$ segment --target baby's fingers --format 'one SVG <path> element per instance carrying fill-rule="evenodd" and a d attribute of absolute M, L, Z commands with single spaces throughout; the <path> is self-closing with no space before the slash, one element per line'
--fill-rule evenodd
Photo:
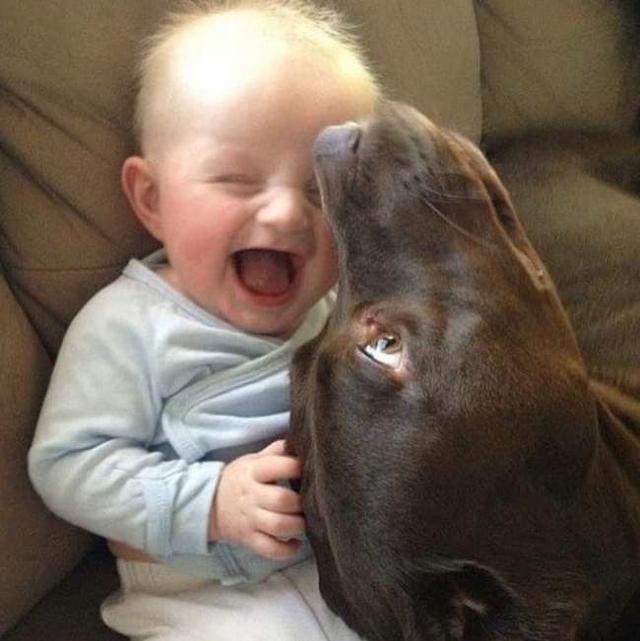
<path fill-rule="evenodd" d="M 300 540 L 294 539 L 283 541 L 266 534 L 259 532 L 255 532 L 247 543 L 248 547 L 253 551 L 261 556 L 275 560 L 284 560 L 294 555 L 301 544 Z"/>
<path fill-rule="evenodd" d="M 264 455 L 255 460 L 253 476 L 254 480 L 260 483 L 274 483 L 278 481 L 300 478 L 302 472 L 301 465 L 298 459 L 294 457 L 281 455 Z"/>
<path fill-rule="evenodd" d="M 302 513 L 302 502 L 299 494 L 290 489 L 275 485 L 270 485 L 266 484 L 261 486 L 257 500 L 257 504 L 262 508 L 272 512 L 290 514 L 298 514 Z"/>
<path fill-rule="evenodd" d="M 281 539 L 288 539 L 302 535 L 304 533 L 305 525 L 304 518 L 299 515 L 294 515 L 271 512 L 267 510 L 258 510 L 255 516 L 254 527 L 262 533 Z"/>

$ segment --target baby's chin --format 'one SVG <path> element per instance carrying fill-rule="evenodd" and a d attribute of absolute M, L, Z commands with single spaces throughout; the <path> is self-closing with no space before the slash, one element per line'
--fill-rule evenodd
<path fill-rule="evenodd" d="M 304 314 L 289 314 L 281 310 L 270 314 L 263 313 L 259 315 L 251 314 L 245 314 L 231 315 L 224 320 L 245 333 L 270 337 L 285 340 L 291 337 L 300 325 Z"/>

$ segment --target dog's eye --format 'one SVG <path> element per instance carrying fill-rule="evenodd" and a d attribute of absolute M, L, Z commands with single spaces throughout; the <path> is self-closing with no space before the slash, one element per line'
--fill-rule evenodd
<path fill-rule="evenodd" d="M 377 336 L 370 342 L 359 348 L 367 357 L 381 364 L 394 369 L 400 367 L 403 357 L 403 347 L 401 338 L 398 335 L 390 333 L 385 333 Z"/>

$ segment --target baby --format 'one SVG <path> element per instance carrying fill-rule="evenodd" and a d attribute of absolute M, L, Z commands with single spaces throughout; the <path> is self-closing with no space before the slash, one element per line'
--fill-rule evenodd
<path fill-rule="evenodd" d="M 319 333 L 332 307 L 331 289 L 338 275 L 333 241 L 322 212 L 312 168 L 311 145 L 323 127 L 368 115 L 378 97 L 378 88 L 358 49 L 334 13 L 315 9 L 302 2 L 282 0 L 271 2 L 212 3 L 171 17 L 149 42 L 142 60 L 136 118 L 140 155 L 125 159 L 121 182 L 134 214 L 163 247 L 143 261 L 131 260 L 119 278 L 92 298 L 71 324 L 60 351 L 28 460 L 32 482 L 49 507 L 64 519 L 107 538 L 117 558 L 122 588 L 103 605 L 103 619 L 115 629 L 135 639 L 298 639 L 356 638 L 321 602 L 305 533 L 300 499 L 286 482 L 300 476 L 300 462 L 284 453 L 283 436 L 288 426 L 288 365 L 294 349 Z"/>

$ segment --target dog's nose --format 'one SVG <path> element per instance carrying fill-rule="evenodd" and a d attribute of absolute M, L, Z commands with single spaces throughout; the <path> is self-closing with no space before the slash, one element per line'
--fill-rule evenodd
<path fill-rule="evenodd" d="M 314 144 L 313 151 L 315 157 L 329 156 L 346 153 L 351 154 L 357 152 L 361 134 L 361 128 L 359 124 L 355 122 L 346 122 L 345 124 L 330 126 L 321 131 Z"/>

